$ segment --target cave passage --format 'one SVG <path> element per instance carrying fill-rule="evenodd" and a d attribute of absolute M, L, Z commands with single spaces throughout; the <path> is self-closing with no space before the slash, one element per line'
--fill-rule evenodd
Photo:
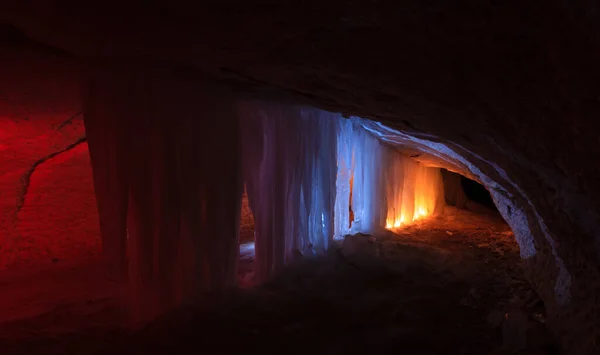
<path fill-rule="evenodd" d="M 369 121 L 356 117 L 347 118 L 310 107 L 281 105 L 268 102 L 245 102 L 239 106 L 241 130 L 241 181 L 236 204 L 224 204 L 239 209 L 239 228 L 225 229 L 229 233 L 237 233 L 222 255 L 236 255 L 235 269 L 225 269 L 244 291 L 218 290 L 230 296 L 220 300 L 201 295 L 203 306 L 216 309 L 218 321 L 208 324 L 203 318 L 204 310 L 194 310 L 194 329 L 203 332 L 206 343 L 225 336 L 225 329 L 235 328 L 236 342 L 222 348 L 233 352 L 253 346 L 269 354 L 275 350 L 263 333 L 297 345 L 297 337 L 322 333 L 346 323 L 373 327 L 356 338 L 344 332 L 318 344 L 324 349 L 334 346 L 341 353 L 352 349 L 392 351 L 411 349 L 432 353 L 467 347 L 474 354 L 508 346 L 512 349 L 546 349 L 554 343 L 544 328 L 545 306 L 523 277 L 523 267 L 512 231 L 496 212 L 495 219 L 474 206 L 486 203 L 485 194 L 463 183 L 466 177 L 416 160 L 369 129 Z M 0 329 L 8 333 L 15 327 L 41 327 L 40 336 L 49 338 L 57 329 L 43 320 L 61 315 L 61 307 L 71 307 L 69 318 L 60 322 L 61 334 L 81 332 L 96 323 L 120 333 L 133 319 L 154 319 L 159 333 L 151 335 L 144 330 L 126 344 L 155 353 L 190 345 L 183 339 L 162 340 L 164 327 L 185 327 L 178 316 L 163 319 L 161 315 L 177 308 L 165 295 L 198 292 L 177 279 L 188 263 L 206 256 L 175 253 L 167 260 L 160 249 L 149 249 L 140 233 L 149 228 L 165 228 L 139 215 L 146 212 L 143 204 L 129 206 L 134 218 L 128 228 L 131 244 L 111 242 L 101 259 L 127 257 L 131 272 L 145 280 L 159 276 L 160 286 L 129 281 L 129 286 L 106 278 L 106 266 L 98 263 L 101 239 L 95 202 L 91 166 L 98 175 L 98 159 L 85 143 L 52 153 L 34 169 L 14 233 L 22 233 L 22 225 L 29 224 L 30 242 L 43 249 L 45 258 L 20 253 L 21 263 L 6 264 L 7 269 L 22 269 L 24 264 L 54 265 L 45 269 L 18 274 L 6 271 L 0 278 L 6 287 Z M 177 250 L 177 243 L 191 248 L 195 239 L 171 238 L 177 229 L 163 232 L 162 248 Z M 535 341 L 523 340 L 519 325 L 524 315 L 537 317 L 526 329 L 536 329 Z M 102 347 L 87 339 L 85 345 L 99 349 L 124 346 L 111 337 Z M 20 296 L 33 293 L 47 295 L 42 299 L 33 298 L 28 306 L 19 304 Z M 512 323 L 517 335 L 501 336 L 499 325 Z M 43 350 L 14 339 L 8 343 L 40 354 Z M 60 336 L 51 342 L 55 348 L 69 348 L 68 341 Z M 434 346 L 428 339 L 433 329 L 443 335 Z M 164 214 L 169 205 L 159 200 L 151 202 Z M 168 176 L 150 180 L 162 190 Z M 147 265 L 153 263 L 159 271 L 170 275 L 156 275 Z M 202 207 L 200 203 L 197 228 L 202 228 Z M 97 131 L 91 112 L 87 127 Z M 99 135 L 88 134 L 92 144 L 97 144 Z M 77 220 L 89 229 L 73 229 Z M 244 335 L 246 331 L 257 332 L 250 340 Z M 212 257 L 207 262 L 220 264 L 223 260 Z M 210 240 L 202 241 L 203 250 L 210 246 Z M 322 306 L 312 307 L 315 297 Z M 138 199 L 147 200 L 140 189 Z M 44 231 L 42 223 L 53 225 Z M 69 209 L 56 209 L 62 203 Z M 216 284 L 206 279 L 207 287 Z M 47 219 L 39 217 L 51 211 Z"/>
<path fill-rule="evenodd" d="M 2 155 L 6 166 L 14 163 L 14 171 L 1 177 L 6 190 L 18 194 L 3 202 L 18 219 L 4 231 L 3 265 L 0 334 L 4 334 L 7 353 L 81 353 L 81 347 L 101 353 L 136 350 L 155 355 L 189 346 L 190 331 L 208 347 L 218 339 L 232 337 L 237 341 L 219 345 L 223 351 L 239 351 L 252 347 L 272 354 L 282 349 L 268 339 L 276 338 L 301 353 L 316 346 L 327 354 L 378 349 L 379 353 L 409 349 L 434 354 L 451 349 L 477 354 L 503 347 L 511 349 L 546 349 L 554 344 L 545 329 L 545 305 L 524 278 L 521 250 L 509 225 L 500 218 L 494 218 L 471 207 L 483 202 L 467 192 L 457 171 L 474 178 L 471 172 L 451 158 L 441 159 L 429 149 L 374 121 L 305 106 L 242 98 L 192 82 L 181 83 L 165 74 L 168 85 L 157 85 L 145 75 L 91 72 L 83 102 L 83 115 L 66 111 L 51 118 L 42 115 L 34 121 L 6 120 L 2 134 L 13 155 Z M 18 184 L 33 165 L 26 190 Z M 19 329 L 37 329 L 34 335 L 18 335 Z M 524 328 L 539 335 L 523 339 Z M 166 328 L 175 329 L 177 336 L 168 338 Z M 443 334 L 433 343 L 431 333 Z M 508 327 L 508 336 L 502 334 L 501 327 Z M 301 339 L 318 339 L 310 345 Z M 180 310 L 190 316 L 181 320 Z"/>
<path fill-rule="evenodd" d="M 469 199 L 482 205 L 493 210 L 498 211 L 491 196 L 485 187 L 477 182 L 467 178 L 461 175 L 461 185 L 466 195 Z"/>
<path fill-rule="evenodd" d="M 133 5 L 102 1 L 0 2 L 0 317 L 36 321 L 0 326 L 2 353 L 85 353 L 118 322 L 134 328 L 162 321 L 174 310 L 240 291 L 240 301 L 206 312 L 187 312 L 189 323 L 203 323 L 207 327 L 182 326 L 177 333 L 202 344 L 224 337 L 226 347 L 240 344 L 279 347 L 279 353 L 294 353 L 291 343 L 304 353 L 373 352 L 379 346 L 409 353 L 540 354 L 597 355 L 600 351 L 600 206 L 598 118 L 600 114 L 600 14 L 596 0 L 548 0 L 541 6 L 529 1 L 238 1 L 209 1 Z M 150 327 L 134 333 L 149 341 L 144 353 L 167 352 L 165 331 Z M 523 308 L 520 279 L 505 268 L 521 269 L 532 289 Z M 561 350 L 543 348 L 538 325 L 550 332 Z M 135 340 L 126 332 L 117 336 L 136 353 Z M 442 180 L 444 196 L 434 203 L 430 196 Z M 100 353 L 115 353 L 118 341 L 108 341 Z M 435 176 L 433 184 L 410 184 L 424 176 Z M 265 302 L 247 302 L 255 290 Z M 517 250 L 499 242 L 514 239 Z M 472 219 L 480 226 L 461 230 Z M 244 214 L 244 203 L 252 210 L 252 218 Z M 428 255 L 413 263 L 410 255 Z M 536 309 L 539 296 L 545 312 Z M 507 224 L 513 235 L 502 235 Z M 460 271 L 467 265 L 471 276 Z"/>

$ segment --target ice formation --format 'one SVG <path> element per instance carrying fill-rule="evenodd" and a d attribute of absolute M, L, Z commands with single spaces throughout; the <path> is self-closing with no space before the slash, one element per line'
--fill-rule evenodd
<path fill-rule="evenodd" d="M 336 184 L 338 196 L 336 200 L 336 226 L 335 235 L 336 240 L 351 232 L 375 233 L 383 228 L 394 229 L 429 215 L 438 213 L 444 204 L 442 179 L 438 168 L 425 167 L 413 159 L 404 156 L 378 139 L 363 127 L 361 118 L 353 118 L 341 122 L 338 138 L 338 175 Z M 348 222 L 350 208 L 355 216 L 351 226 Z M 350 182 L 352 182 L 352 190 L 350 194 Z M 351 195 L 353 200 L 345 197 Z"/>
<path fill-rule="evenodd" d="M 255 219 L 255 244 L 258 280 L 266 280 L 296 256 L 323 252 L 329 247 L 333 238 L 338 239 L 351 232 L 375 233 L 385 228 L 392 229 L 437 212 L 443 204 L 443 188 L 439 169 L 425 167 L 412 159 L 404 156 L 365 130 L 359 118 L 344 119 L 339 115 L 313 108 L 299 107 L 254 102 L 240 105 L 244 178 L 252 211 Z M 351 209 L 354 217 L 351 224 Z"/>
<path fill-rule="evenodd" d="M 240 108 L 242 131 L 243 172 L 250 204 L 255 220 L 255 244 L 258 279 L 264 280 L 271 276 L 297 255 L 311 254 L 326 251 L 333 237 L 333 231 L 336 172 L 336 138 L 341 116 L 316 109 L 260 103 L 244 103 Z"/>
<path fill-rule="evenodd" d="M 340 237 L 351 231 L 373 232 L 435 211 L 439 173 L 403 156 L 364 129 L 360 119 L 344 119 L 340 115 L 313 108 L 258 102 L 236 102 L 229 94 L 193 85 L 149 85 L 146 76 L 132 74 L 117 82 L 104 75 L 91 76 L 83 102 L 106 262 L 116 266 L 117 272 L 128 273 L 131 289 L 134 320 L 143 322 L 184 303 L 197 301 L 206 292 L 218 291 L 235 285 L 239 246 L 238 235 L 242 189 L 244 182 L 255 222 L 256 281 L 264 281 L 280 270 L 298 255 L 313 255 L 328 250 L 335 236 Z M 350 207 L 355 216 L 351 226 Z"/>
<path fill-rule="evenodd" d="M 121 263 L 128 262 L 128 272 L 134 325 L 142 323 L 182 304 L 197 301 L 203 294 L 235 286 L 239 251 L 238 233 L 241 193 L 238 117 L 235 111 L 235 102 L 225 93 L 192 84 L 182 86 L 180 82 L 158 85 L 144 75 L 129 74 L 116 80 L 110 75 L 90 75 L 84 98 L 84 112 L 101 225 L 104 255 L 107 263 L 122 268 Z"/>

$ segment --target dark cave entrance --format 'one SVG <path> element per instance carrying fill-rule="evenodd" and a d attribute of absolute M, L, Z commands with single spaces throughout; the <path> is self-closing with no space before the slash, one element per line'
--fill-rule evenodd
<path fill-rule="evenodd" d="M 497 212 L 497 208 L 488 190 L 484 186 L 477 182 L 468 178 L 461 176 L 461 186 L 466 196 L 469 200 L 473 201 L 482 205 Z"/>
<path fill-rule="evenodd" d="M 444 186 L 445 201 L 447 205 L 456 207 L 460 209 L 465 209 L 477 213 L 496 216 L 498 218 L 502 218 L 488 190 L 483 185 L 460 174 L 443 169 L 441 169 Z"/>

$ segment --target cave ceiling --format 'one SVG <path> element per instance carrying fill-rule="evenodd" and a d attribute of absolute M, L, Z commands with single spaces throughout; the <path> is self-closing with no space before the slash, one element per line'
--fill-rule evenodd
<path fill-rule="evenodd" d="M 537 159 L 534 150 L 552 140 L 540 164 L 554 164 L 547 158 L 565 148 L 576 154 L 588 152 L 598 139 L 590 133 L 597 112 L 600 49 L 597 22 L 589 3 L 554 0 L 540 5 L 532 2 L 420 1 L 306 1 L 298 2 L 225 0 L 190 4 L 173 2 L 137 7 L 125 3 L 60 1 L 8 2 L 0 6 L 0 20 L 14 25 L 33 40 L 84 58 L 158 63 L 232 82 L 265 95 L 279 96 L 344 114 L 370 118 L 404 132 L 429 135 L 491 156 L 498 147 L 508 147 L 522 153 L 527 160 Z"/>

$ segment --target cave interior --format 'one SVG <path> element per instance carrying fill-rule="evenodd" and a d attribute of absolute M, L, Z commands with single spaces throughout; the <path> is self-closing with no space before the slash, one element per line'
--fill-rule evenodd
<path fill-rule="evenodd" d="M 598 137 L 600 33 L 597 8 L 592 2 L 551 0 L 543 7 L 518 3 L 373 2 L 282 4 L 268 0 L 247 2 L 229 0 L 198 5 L 114 7 L 107 3 L 41 2 L 32 8 L 20 3 L 0 5 L 0 340 L 4 354 L 93 354 L 240 353 L 253 349 L 262 353 L 343 354 L 597 354 L 600 348 L 600 274 L 600 205 Z"/>

